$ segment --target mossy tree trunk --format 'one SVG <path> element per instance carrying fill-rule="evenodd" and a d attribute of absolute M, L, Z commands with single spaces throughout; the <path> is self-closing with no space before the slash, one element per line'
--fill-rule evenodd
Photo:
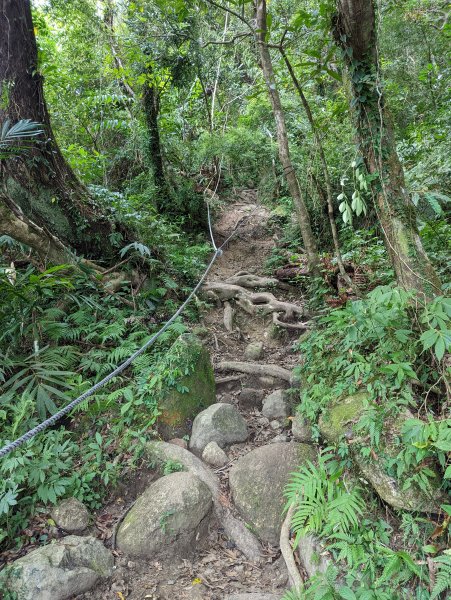
<path fill-rule="evenodd" d="M 2 193 L 6 193 L 10 203 L 2 205 L 2 212 L 10 206 L 19 206 L 26 217 L 36 224 L 40 230 L 51 232 L 50 236 L 73 248 L 78 252 L 95 258 L 106 257 L 112 252 L 109 236 L 114 227 L 95 205 L 87 190 L 79 181 L 62 155 L 53 134 L 43 91 L 43 79 L 38 69 L 37 49 L 29 0 L 0 0 L 0 124 L 8 119 L 13 123 L 22 119 L 30 119 L 41 124 L 45 131 L 45 139 L 40 143 L 23 159 L 10 159 L 2 164 Z M 48 239 L 42 239 L 44 245 L 48 243 Z"/>
<path fill-rule="evenodd" d="M 414 290 L 427 297 L 431 297 L 440 292 L 440 281 L 424 250 L 416 223 L 416 212 L 406 187 L 404 173 L 397 152 L 392 122 L 384 100 L 384 95 L 378 65 L 376 19 L 373 0 L 337 0 L 337 13 L 334 24 L 334 35 L 338 45 L 342 48 L 351 83 L 352 95 L 352 110 L 355 120 L 360 151 L 367 170 L 372 178 L 372 189 L 375 206 L 387 249 L 394 267 L 398 284 L 408 290 Z"/>
<path fill-rule="evenodd" d="M 284 112 L 276 82 L 270 53 L 267 42 L 267 13 L 265 0 L 256 0 L 256 15 L 257 25 L 256 38 L 259 51 L 262 70 L 269 95 L 275 120 L 278 144 L 279 156 L 296 211 L 310 271 L 315 274 L 319 274 L 319 260 L 316 241 L 313 234 L 309 215 L 303 194 L 301 190 L 291 158 Z"/>
<path fill-rule="evenodd" d="M 147 80 L 144 86 L 143 93 L 143 106 L 149 139 L 148 148 L 148 155 L 153 167 L 154 180 L 157 196 L 157 207 L 159 210 L 163 209 L 166 203 L 168 189 L 164 169 L 159 127 L 158 119 L 160 110 L 160 103 L 159 94 L 154 84 L 152 69 L 148 67 L 147 74 Z"/>

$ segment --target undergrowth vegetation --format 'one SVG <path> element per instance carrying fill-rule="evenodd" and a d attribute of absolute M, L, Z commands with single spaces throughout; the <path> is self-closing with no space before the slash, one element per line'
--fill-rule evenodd
<path fill-rule="evenodd" d="M 0 388 L 0 445 L 18 437 L 94 385 L 145 343 L 183 300 L 204 263 L 208 245 L 192 243 L 186 251 L 186 238 L 172 225 L 170 236 L 163 223 L 158 258 L 142 243 L 124 249 L 123 255 L 136 263 L 146 262 L 154 273 L 131 307 L 122 301 L 133 298 L 126 280 L 115 294 L 109 295 L 89 270 L 85 273 L 69 265 L 60 265 L 41 272 L 31 265 L 20 270 L 5 268 L 0 272 L 0 339 L 1 349 Z M 154 438 L 159 394 L 175 383 L 176 377 L 168 347 L 187 328 L 179 319 L 164 333 L 150 350 L 136 359 L 131 367 L 76 408 L 72 420 L 28 442 L 0 463 L 0 544 L 18 543 L 38 505 L 54 504 L 58 498 L 73 495 L 95 509 L 119 475 L 123 476 L 137 465 L 144 442 Z M 196 304 L 190 307 L 184 318 L 196 320 Z M 161 271 L 161 260 L 167 260 L 171 268 Z M 9 240 L 2 239 L 9 252 L 13 251 Z M 134 275 L 131 266 L 128 273 L 131 279 Z"/>
<path fill-rule="evenodd" d="M 328 559 L 324 572 L 307 581 L 302 591 L 287 593 L 283 600 L 306 598 L 318 600 L 352 599 L 381 600 L 412 598 L 425 600 L 440 598 L 442 593 L 450 589 L 451 557 L 449 546 L 451 507 L 447 499 L 451 490 L 451 431 L 448 358 L 451 341 L 451 304 L 449 298 L 440 295 L 426 304 L 393 284 L 376 286 L 362 299 L 356 299 L 335 310 L 326 310 L 315 329 L 301 337 L 298 347 L 302 359 L 297 371 L 303 384 L 298 412 L 311 425 L 315 440 L 322 441 L 321 420 L 330 423 L 330 411 L 348 397 L 362 397 L 363 410 L 349 416 L 352 429 L 342 434 L 334 445 L 324 448 L 317 465 L 311 464 L 294 473 L 286 488 L 287 506 L 294 503 L 296 507 L 292 522 L 298 544 L 304 536 L 313 535 L 319 539 Z M 383 469 L 399 486 L 402 491 L 419 490 L 434 504 L 434 490 L 440 489 L 442 503 L 433 517 L 401 510 L 386 510 L 358 473 L 355 462 L 355 453 L 372 468 L 371 464 Z M 384 280 L 383 259 L 375 243 L 366 247 L 360 258 L 370 262 L 375 274 Z M 399 424 L 393 437 L 386 427 L 393 422 Z M 354 243 L 347 256 L 357 257 Z"/>

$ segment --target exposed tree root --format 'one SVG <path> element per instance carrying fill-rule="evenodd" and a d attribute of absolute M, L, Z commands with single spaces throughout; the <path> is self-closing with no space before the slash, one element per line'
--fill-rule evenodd
<path fill-rule="evenodd" d="M 296 304 L 277 300 L 274 295 L 268 292 L 262 292 L 260 293 L 252 293 L 240 294 L 237 300 L 237 304 L 247 312 L 252 315 L 261 314 L 268 314 L 276 312 L 283 312 L 286 319 L 290 319 L 304 314 L 304 309 Z"/>
<path fill-rule="evenodd" d="M 218 479 L 202 461 L 189 451 L 176 445 L 163 442 L 152 442 L 147 445 L 147 453 L 151 462 L 160 467 L 164 467 L 167 460 L 173 460 L 182 464 L 186 470 L 200 478 L 209 488 L 212 494 L 214 506 L 214 512 L 226 535 L 234 542 L 237 547 L 249 560 L 257 563 L 262 560 L 262 547 L 258 540 L 232 513 L 221 493 Z"/>
<path fill-rule="evenodd" d="M 294 511 L 295 505 L 291 504 L 281 528 L 280 539 L 279 543 L 282 556 L 285 562 L 288 571 L 290 586 L 298 590 L 302 587 L 303 581 L 296 564 L 293 552 L 293 549 L 290 543 L 290 531 L 292 516 Z"/>
<path fill-rule="evenodd" d="M 240 295 L 244 294 L 244 295 L 248 294 L 247 290 L 239 286 L 231 284 L 223 283 L 210 282 L 205 285 L 204 288 L 208 297 L 214 299 L 218 299 L 222 302 L 238 298 Z"/>
<path fill-rule="evenodd" d="M 286 321 L 292 319 L 302 317 L 305 313 L 304 307 L 290 302 L 279 301 L 271 292 L 250 292 L 241 286 L 226 282 L 225 283 L 211 282 L 204 287 L 208 297 L 226 303 L 225 310 L 224 321 L 227 331 L 232 331 L 233 327 L 230 320 L 230 313 L 232 309 L 228 308 L 230 301 L 234 299 L 237 305 L 250 315 L 265 315 L 273 313 L 277 313 L 277 319 L 281 313 L 283 313 L 285 321 L 280 321 L 280 326 L 293 329 L 306 329 L 304 325 L 289 327 Z M 247 274 L 242 277 L 255 277 Z M 226 318 L 226 310 L 227 312 L 227 321 Z"/>
<path fill-rule="evenodd" d="M 256 289 L 261 288 L 273 288 L 277 287 L 285 289 L 291 287 L 281 282 L 277 278 L 263 277 L 243 271 L 237 273 L 233 276 L 226 279 L 226 283 L 240 286 L 246 288 Z"/>
<path fill-rule="evenodd" d="M 233 324 L 234 312 L 230 302 L 226 301 L 224 303 L 224 324 L 225 328 L 229 333 L 233 332 Z"/>
<path fill-rule="evenodd" d="M 276 326 L 287 329 L 294 330 L 305 330 L 311 328 L 311 322 L 305 322 L 289 323 L 279 320 L 280 313 L 274 312 L 273 315 L 273 322 Z"/>
<path fill-rule="evenodd" d="M 216 369 L 220 371 L 237 371 L 253 375 L 262 376 L 271 376 L 290 382 L 292 378 L 291 372 L 275 364 L 261 364 L 248 362 L 232 361 L 221 361 L 216 365 Z"/>

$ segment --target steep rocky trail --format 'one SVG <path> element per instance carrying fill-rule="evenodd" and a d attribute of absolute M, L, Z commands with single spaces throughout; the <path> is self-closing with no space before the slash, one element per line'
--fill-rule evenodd
<path fill-rule="evenodd" d="M 147 455 L 148 469 L 142 468 L 119 485 L 109 503 L 97 512 L 94 524 L 82 532 L 93 536 L 90 553 L 107 552 L 103 559 L 103 578 L 91 570 L 79 550 L 88 538 L 71 536 L 62 539 L 57 559 L 52 554 L 50 574 L 55 580 L 52 598 L 72 598 L 79 600 L 129 599 L 134 600 L 278 600 L 290 586 L 289 577 L 279 546 L 283 504 L 282 491 L 289 474 L 298 466 L 299 452 L 313 459 L 313 448 L 305 444 L 290 444 L 294 437 L 291 418 L 294 395 L 286 392 L 292 385 L 290 374 L 297 361 L 292 345 L 303 329 L 294 329 L 306 320 L 299 291 L 270 277 L 265 271 L 265 263 L 278 243 L 279 230 L 271 222 L 269 210 L 258 203 L 254 190 L 244 190 L 216 216 L 213 234 L 218 245 L 234 233 L 223 254 L 214 265 L 201 296 L 207 300 L 197 332 L 210 353 L 215 372 L 217 401 L 195 418 L 189 446 L 182 438 L 167 444 L 156 442 L 159 450 Z M 146 524 L 153 519 L 157 522 L 150 536 L 146 533 Z M 87 577 L 97 582 L 85 584 L 88 592 L 80 594 Z M 67 511 L 71 520 L 77 511 L 76 504 Z M 188 521 L 195 521 L 192 531 L 186 531 Z M 136 545 L 145 550 L 136 558 Z M 169 528 L 181 526 L 179 535 Z M 149 490 L 153 490 L 151 500 L 145 501 Z M 50 596 L 38 595 L 38 600 L 47 600 Z M 167 512 L 161 508 L 172 502 Z M 252 496 L 255 505 L 247 506 Z M 296 441 L 306 441 L 297 434 Z M 96 549 L 98 539 L 104 544 Z M 281 322 L 275 325 L 274 314 Z M 179 502 L 180 510 L 172 508 Z"/>
<path fill-rule="evenodd" d="M 264 594 L 274 593 L 274 599 L 281 597 L 288 586 L 288 576 L 278 545 L 265 542 L 261 545 L 262 559 L 259 564 L 248 560 L 225 534 L 222 525 L 216 520 L 210 523 L 206 538 L 194 556 L 187 560 L 151 561 L 131 560 L 117 552 L 113 577 L 90 592 L 77 596 L 77 600 L 100 600 L 106 598 L 118 598 L 166 600 L 175 598 L 198 600 L 219 600 L 234 594 L 256 593 L 255 599 L 265 598 Z M 291 347 L 299 332 L 274 328 L 271 315 L 250 315 L 242 310 L 234 310 L 234 331 L 228 332 L 224 325 L 224 304 L 217 300 L 205 311 L 202 318 L 203 342 L 208 346 L 215 366 L 224 361 L 243 361 L 261 365 L 274 364 L 289 370 L 296 365 L 296 357 Z M 225 447 L 229 461 L 225 466 L 217 468 L 206 465 L 218 478 L 223 501 L 239 519 L 229 488 L 229 472 L 239 457 L 247 454 L 256 448 L 274 442 L 289 441 L 292 435 L 289 420 L 267 418 L 261 413 L 262 399 L 275 390 L 288 387 L 287 381 L 266 375 L 251 375 L 233 371 L 216 371 L 217 401 L 235 406 L 245 418 L 248 428 L 247 441 Z M 235 229 L 235 234 L 213 269 L 207 283 L 221 283 L 241 272 L 266 277 L 265 262 L 278 242 L 279 231 L 268 224 L 270 211 L 258 203 L 255 192 L 247 190 L 240 193 L 235 202 L 227 205 L 214 224 L 214 236 L 219 246 Z M 298 290 L 288 289 L 273 289 L 273 293 L 279 300 L 301 303 Z M 252 359 L 247 358 L 254 344 Z"/>

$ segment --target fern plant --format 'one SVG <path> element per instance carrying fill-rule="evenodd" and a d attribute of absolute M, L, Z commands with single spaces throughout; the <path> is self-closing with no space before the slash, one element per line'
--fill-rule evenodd
<path fill-rule="evenodd" d="M 430 600 L 434 600 L 438 598 L 446 591 L 451 591 L 451 550 L 447 549 L 442 555 L 432 559 L 437 569 L 435 576 L 435 583 L 431 593 Z"/>
<path fill-rule="evenodd" d="M 348 533 L 352 528 L 357 527 L 365 507 L 359 488 L 353 488 L 350 492 L 346 489 L 341 478 L 342 472 L 334 469 L 333 457 L 327 452 L 320 455 L 318 467 L 310 462 L 300 468 L 298 472 L 293 473 L 285 491 L 287 500 L 286 509 L 292 504 L 296 506 L 292 520 L 292 527 L 296 535 L 294 544 L 298 544 L 300 537 L 310 532 L 325 536 L 335 533 Z"/>

